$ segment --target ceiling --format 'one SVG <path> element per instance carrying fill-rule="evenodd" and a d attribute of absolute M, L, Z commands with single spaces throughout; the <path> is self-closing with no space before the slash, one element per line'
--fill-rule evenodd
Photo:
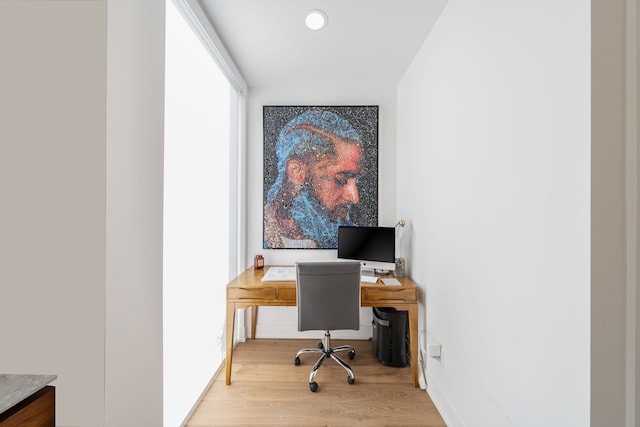
<path fill-rule="evenodd" d="M 238 69 L 250 87 L 268 87 L 316 85 L 396 85 L 418 50 L 444 7 L 446 0 L 199 0 L 201 6 Z M 318 31 L 308 30 L 304 24 L 306 12 L 311 9 L 322 9 L 328 16 L 328 26 Z"/>

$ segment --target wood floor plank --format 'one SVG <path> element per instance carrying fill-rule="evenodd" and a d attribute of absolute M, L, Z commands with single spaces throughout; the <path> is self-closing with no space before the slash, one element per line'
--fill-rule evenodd
<path fill-rule="evenodd" d="M 412 387 L 411 369 L 384 366 L 375 358 L 370 341 L 352 341 L 357 353 L 353 361 L 346 359 L 356 374 L 356 384 L 348 384 L 346 372 L 332 360 L 325 361 L 315 378 L 320 387 L 314 394 L 309 390 L 308 381 L 310 370 L 317 359 L 317 355 L 304 355 L 301 366 L 295 366 L 293 360 L 298 349 L 305 347 L 315 347 L 317 340 L 275 340 L 258 339 L 239 344 L 235 350 L 231 385 L 226 387 L 224 375 L 218 376 L 186 425 L 188 427 L 269 425 L 288 426 L 420 426 L 447 427 L 425 390 Z M 348 342 L 335 340 L 334 347 Z"/>

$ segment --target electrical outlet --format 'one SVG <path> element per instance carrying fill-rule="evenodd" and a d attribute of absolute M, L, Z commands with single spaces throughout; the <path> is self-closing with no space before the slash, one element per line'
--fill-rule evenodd
<path fill-rule="evenodd" d="M 427 346 L 427 350 L 429 357 L 439 360 L 441 359 L 442 351 L 442 346 L 439 344 L 428 344 Z"/>

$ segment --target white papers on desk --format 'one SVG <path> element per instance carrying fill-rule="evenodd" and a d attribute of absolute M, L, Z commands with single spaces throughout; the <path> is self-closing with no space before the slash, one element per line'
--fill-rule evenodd
<path fill-rule="evenodd" d="M 264 282 L 281 281 L 296 281 L 296 266 L 273 266 L 269 267 L 267 271 L 261 280 Z"/>
<path fill-rule="evenodd" d="M 400 286 L 401 284 L 397 279 L 393 278 L 382 278 L 381 280 L 383 281 L 384 285 L 389 286 Z"/>

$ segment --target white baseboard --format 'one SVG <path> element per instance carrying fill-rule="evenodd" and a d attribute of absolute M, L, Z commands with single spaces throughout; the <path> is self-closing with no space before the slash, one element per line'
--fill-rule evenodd
<path fill-rule="evenodd" d="M 180 427 L 184 427 L 193 415 L 199 405 L 203 399 L 210 389 L 218 375 L 225 369 L 225 361 L 224 359 L 209 381 L 200 395 L 196 400 L 196 401 L 180 425 Z"/>
<path fill-rule="evenodd" d="M 441 391 L 434 379 L 427 374 L 427 392 L 445 422 L 448 427 L 464 427 L 465 425 L 457 415 L 455 411 Z"/>

